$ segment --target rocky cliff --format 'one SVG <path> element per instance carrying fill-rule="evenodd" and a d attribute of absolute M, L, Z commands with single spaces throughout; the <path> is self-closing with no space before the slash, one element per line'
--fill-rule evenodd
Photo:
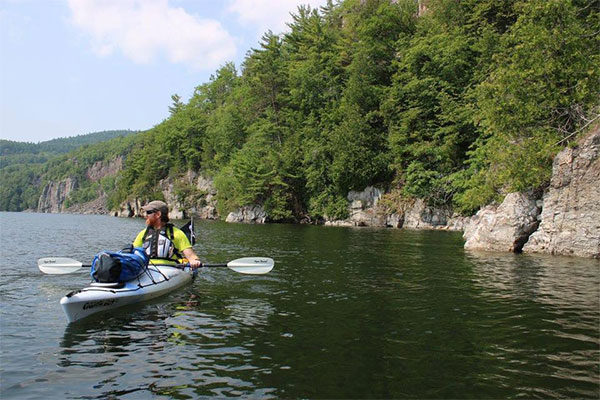
<path fill-rule="evenodd" d="M 327 225 L 391 227 L 398 228 L 464 230 L 465 248 L 495 251 L 534 252 L 600 258 L 600 128 L 596 127 L 574 147 L 567 147 L 555 157 L 551 184 L 541 197 L 538 193 L 508 193 L 501 205 L 489 205 L 470 218 L 457 216 L 450 209 L 430 207 L 421 200 L 405 199 L 397 193 L 385 193 L 383 189 L 369 186 L 362 191 L 351 191 L 347 195 L 349 218 L 342 220 L 330 220 L 320 221 Z M 192 215 L 205 219 L 219 219 L 216 204 L 216 190 L 212 181 L 189 170 L 184 176 L 162 180 L 159 185 L 164 198 L 171 207 L 171 218 L 184 219 Z M 57 182 L 50 182 L 43 190 L 38 203 L 38 212 L 70 212 L 103 214 L 108 212 L 105 196 L 101 193 L 95 201 L 65 209 L 65 204 L 70 194 L 79 187 L 77 179 L 72 177 Z M 226 221 L 231 222 L 262 223 L 269 222 L 268 214 L 258 205 L 244 207 L 228 215 Z M 123 159 L 119 158 L 110 163 L 96 163 L 86 173 L 86 179 L 97 181 L 108 175 L 113 175 L 122 169 Z M 140 199 L 132 199 L 123 203 L 113 215 L 127 217 L 140 216 L 143 203 Z"/>
<path fill-rule="evenodd" d="M 326 221 L 325 225 L 358 226 L 382 226 L 417 229 L 464 230 L 465 248 L 490 251 L 533 252 L 600 258 L 600 161 L 598 155 L 600 151 L 600 129 L 598 125 L 574 147 L 567 147 L 555 157 L 550 187 L 543 193 L 509 193 L 501 204 L 484 207 L 474 216 L 469 218 L 456 215 L 449 209 L 428 207 L 422 200 L 411 200 L 370 187 L 361 192 L 350 192 L 347 197 L 350 217 L 345 220 Z M 393 199 L 391 208 L 389 198 Z M 382 205 L 387 200 L 388 205 Z"/>
<path fill-rule="evenodd" d="M 37 212 L 46 213 L 59 213 L 65 211 L 66 207 L 65 208 L 66 201 L 70 193 L 78 187 L 78 182 L 76 178 L 72 177 L 67 178 L 57 182 L 53 181 L 49 182 L 43 189 L 38 201 Z"/>
<path fill-rule="evenodd" d="M 169 217 L 173 219 L 185 219 L 193 215 L 203 219 L 218 219 L 219 217 L 216 206 L 216 191 L 213 181 L 192 171 L 188 171 L 187 173 L 176 178 L 167 178 L 160 181 L 159 186 L 164 199 L 170 207 Z M 137 198 L 133 198 L 123 202 L 120 206 L 120 209 L 114 213 L 115 216 L 128 217 L 141 216 L 142 212 L 141 208 L 146 202 Z"/>
<path fill-rule="evenodd" d="M 571 255 L 595 258 L 600 258 L 600 162 L 599 158 L 600 140 L 600 129 L 596 127 L 578 143 L 577 147 L 567 147 L 556 156 L 553 163 L 553 171 L 550 185 L 540 199 L 531 194 L 514 193 L 507 195 L 501 206 L 489 206 L 482 209 L 471 219 L 464 230 L 465 248 L 482 250 L 538 252 L 561 255 Z"/>
<path fill-rule="evenodd" d="M 529 237 L 537 228 L 539 224 L 538 217 L 540 210 L 538 201 L 532 193 L 525 194 L 521 193 L 511 193 L 505 197 L 504 201 L 498 206 L 492 205 L 484 207 L 474 216 L 464 228 L 465 248 L 492 251 L 520 252 Z"/>
<path fill-rule="evenodd" d="M 96 182 L 108 176 L 114 176 L 123 169 L 124 158 L 123 156 L 119 156 L 109 162 L 98 161 L 91 166 L 86 172 L 86 178 L 93 182 Z"/>
<path fill-rule="evenodd" d="M 249 223 L 258 223 L 260 224 L 269 222 L 267 214 L 261 206 L 255 205 L 257 206 L 248 206 L 242 207 L 234 212 L 230 212 L 226 218 L 226 222 Z"/>
<path fill-rule="evenodd" d="M 85 214 L 108 214 L 107 200 L 105 193 L 98 193 L 98 197 L 90 202 L 72 205 L 67 208 L 69 196 L 82 185 L 77 177 L 68 177 L 62 180 L 49 182 L 43 189 L 38 201 L 37 212 L 46 213 L 59 213 L 63 212 Z M 109 161 L 98 161 L 85 171 L 85 176 L 80 179 L 94 182 L 98 182 L 105 177 L 116 175 L 123 167 L 123 157 L 121 156 Z"/>
<path fill-rule="evenodd" d="M 73 205 L 67 208 L 64 212 L 68 213 L 77 214 L 100 215 L 109 215 L 110 211 L 107 205 L 107 198 L 106 194 L 102 193 L 99 197 L 91 201 L 83 203 Z"/>
<path fill-rule="evenodd" d="M 538 230 L 533 233 L 523 248 L 523 252 L 539 252 L 564 255 L 573 255 L 587 257 L 600 258 L 600 128 L 596 127 L 574 148 L 567 147 L 556 156 L 553 163 L 553 173 L 550 185 L 544 194 L 540 225 Z"/>
<path fill-rule="evenodd" d="M 387 227 L 415 229 L 462 230 L 467 218 L 455 214 L 448 208 L 436 208 L 428 206 L 423 200 L 404 198 L 397 193 L 386 193 L 381 189 L 373 187 L 368 187 L 361 191 L 350 191 L 347 196 L 350 218 L 343 220 L 326 220 L 324 225 L 343 226 L 364 226 Z"/>

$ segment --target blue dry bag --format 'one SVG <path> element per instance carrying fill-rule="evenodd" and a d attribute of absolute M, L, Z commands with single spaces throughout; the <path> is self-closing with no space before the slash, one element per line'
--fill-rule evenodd
<path fill-rule="evenodd" d="M 142 248 L 135 248 L 128 250 L 122 250 L 118 252 L 111 252 L 105 251 L 96 255 L 93 261 L 91 271 L 91 276 L 94 281 L 103 283 L 122 282 L 128 281 L 133 279 L 140 275 L 148 266 L 149 258 Z"/>

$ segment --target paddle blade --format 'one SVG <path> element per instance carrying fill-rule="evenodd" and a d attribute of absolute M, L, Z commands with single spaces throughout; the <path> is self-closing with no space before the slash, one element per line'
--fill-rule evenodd
<path fill-rule="evenodd" d="M 81 262 L 69 258 L 57 257 L 48 257 L 46 258 L 42 258 L 38 260 L 38 267 L 40 271 L 46 274 L 67 274 L 75 272 L 79 270 L 83 265 Z"/>
<path fill-rule="evenodd" d="M 273 269 L 274 265 L 274 260 L 270 258 L 264 257 L 248 257 L 234 260 L 227 263 L 227 267 L 239 273 L 246 274 L 252 274 L 254 275 L 265 274 L 269 272 Z"/>

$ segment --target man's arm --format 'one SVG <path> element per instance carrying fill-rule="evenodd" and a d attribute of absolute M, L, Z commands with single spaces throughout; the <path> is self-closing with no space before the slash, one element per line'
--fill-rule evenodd
<path fill-rule="evenodd" d="M 183 250 L 184 255 L 188 260 L 192 268 L 197 268 L 202 266 L 202 263 L 197 256 L 194 251 L 191 247 L 188 248 Z"/>

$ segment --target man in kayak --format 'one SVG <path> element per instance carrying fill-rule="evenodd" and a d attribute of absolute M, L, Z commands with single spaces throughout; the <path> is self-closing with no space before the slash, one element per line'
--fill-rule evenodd
<path fill-rule="evenodd" d="M 142 247 L 150 258 L 150 264 L 159 265 L 172 265 L 177 264 L 179 259 L 186 258 L 192 268 L 197 268 L 203 265 L 195 253 L 189 240 L 185 234 L 179 229 L 169 222 L 168 212 L 169 212 L 166 202 L 156 200 L 149 203 L 141 208 L 145 213 L 146 223 L 147 227 L 138 234 L 133 243 L 133 247 Z"/>

